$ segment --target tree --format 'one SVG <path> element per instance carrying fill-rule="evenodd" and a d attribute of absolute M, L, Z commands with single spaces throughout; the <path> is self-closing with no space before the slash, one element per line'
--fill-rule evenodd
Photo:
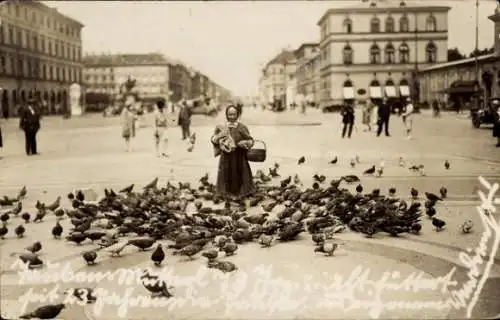
<path fill-rule="evenodd" d="M 132 77 L 128 77 L 127 81 L 124 84 L 124 86 L 126 90 L 126 92 L 131 92 L 132 90 L 136 85 L 136 80 L 131 78 Z"/>
<path fill-rule="evenodd" d="M 460 53 L 459 49 L 455 47 L 456 48 L 448 49 L 447 54 L 447 60 L 448 62 L 460 60 L 465 58 L 465 55 L 461 54 L 463 53 Z"/>
<path fill-rule="evenodd" d="M 478 56 L 480 56 L 492 53 L 494 52 L 494 47 L 490 47 L 492 48 L 487 48 L 480 50 L 473 50 L 469 56 L 471 58 Z"/>

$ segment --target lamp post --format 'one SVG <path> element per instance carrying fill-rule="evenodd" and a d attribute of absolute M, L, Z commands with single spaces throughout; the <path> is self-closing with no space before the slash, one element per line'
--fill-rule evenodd
<path fill-rule="evenodd" d="M 475 23 L 475 51 L 474 49 L 475 55 L 475 85 L 474 83 L 475 91 L 475 100 L 476 108 L 480 107 L 479 106 L 479 87 L 480 89 L 479 82 L 479 69 L 478 52 L 479 30 L 479 0 L 476 0 L 475 8 L 476 12 Z"/>

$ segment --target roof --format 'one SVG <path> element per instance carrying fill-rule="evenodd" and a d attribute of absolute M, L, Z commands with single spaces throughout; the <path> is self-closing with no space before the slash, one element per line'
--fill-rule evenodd
<path fill-rule="evenodd" d="M 286 50 L 282 50 L 276 57 L 269 61 L 266 65 L 266 67 L 272 64 L 283 64 L 283 62 L 295 62 L 296 58 L 295 56 L 295 52 L 293 51 Z"/>
<path fill-rule="evenodd" d="M 295 50 L 296 53 L 301 51 L 303 49 L 307 47 L 319 47 L 319 43 L 303 43 L 299 48 Z"/>
<path fill-rule="evenodd" d="M 463 65 L 475 63 L 476 59 L 476 57 L 471 57 L 473 58 L 468 58 L 462 59 L 455 61 L 437 64 L 433 65 L 429 67 L 423 68 L 418 71 L 421 73 L 442 69 L 460 66 Z M 496 53 L 489 53 L 491 54 L 482 55 L 478 57 L 477 58 L 478 61 L 485 61 L 497 58 Z"/>
<path fill-rule="evenodd" d="M 398 13 L 421 12 L 447 12 L 452 8 L 447 6 L 441 6 L 423 5 L 422 1 L 414 0 L 407 1 L 393 0 L 375 0 L 371 1 L 359 1 L 359 3 L 345 7 L 328 9 L 317 22 L 319 26 L 328 15 L 338 13 L 348 14 L 369 13 L 378 13 L 385 12 Z M 429 1 L 428 3 L 433 3 Z"/>
<path fill-rule="evenodd" d="M 24 1 L 23 5 L 28 3 L 41 9 L 44 10 L 49 13 L 54 14 L 54 13 L 58 16 L 71 22 L 79 26 L 80 27 L 84 27 L 83 23 L 69 16 L 58 11 L 56 8 L 48 6 L 48 5 L 40 1 L 30 0 L 24 0 L 23 3 Z"/>
<path fill-rule="evenodd" d="M 97 54 L 99 55 L 92 54 L 84 56 L 83 61 L 84 66 L 128 66 L 151 65 L 162 65 L 173 64 L 173 62 L 161 54 L 159 53 L 149 53 L 145 54 Z"/>

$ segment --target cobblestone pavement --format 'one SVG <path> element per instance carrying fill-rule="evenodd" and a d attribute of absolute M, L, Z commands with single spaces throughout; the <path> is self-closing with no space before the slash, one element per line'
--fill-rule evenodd
<path fill-rule="evenodd" d="M 500 150 L 495 147 L 488 129 L 473 129 L 468 119 L 449 113 L 436 120 L 426 113 L 416 116 L 414 140 L 403 140 L 403 125 L 398 117 L 391 118 L 391 137 L 377 137 L 358 126 L 351 139 L 340 139 L 340 115 L 310 111 L 304 117 L 295 112 L 278 114 L 245 108 L 242 121 L 248 124 L 253 136 L 266 142 L 269 160 L 263 164 L 252 164 L 253 170 L 264 169 L 276 161 L 280 163 L 282 176 L 298 173 L 304 184 L 309 184 L 314 173 L 322 173 L 332 178 L 349 173 L 361 174 L 367 167 L 385 161 L 385 172 L 381 178 L 365 177 L 362 181 L 366 191 L 378 187 L 384 192 L 393 185 L 400 196 L 407 196 L 411 186 L 421 190 L 435 192 L 443 185 L 449 189 L 449 200 L 438 206 L 438 215 L 447 221 L 447 229 L 439 233 L 433 231 L 430 222 L 425 221 L 422 236 L 366 239 L 357 234 L 347 232 L 338 236 L 344 243 L 336 256 L 331 258 L 314 255 L 307 234 L 302 240 L 265 250 L 253 245 L 243 245 L 237 255 L 228 259 L 235 262 L 240 270 L 223 279 L 203 267 L 202 258 L 188 261 L 169 256 L 165 266 L 178 276 L 191 276 L 189 288 L 181 281 L 171 280 L 175 296 L 170 305 L 162 308 L 128 307 L 127 319 L 242 319 L 251 317 L 256 319 L 369 318 L 368 306 L 353 306 L 348 310 L 332 303 L 339 291 L 325 293 L 324 289 L 311 287 L 317 283 L 334 283 L 339 279 L 347 280 L 358 266 L 370 272 L 367 278 L 378 282 L 386 271 L 398 270 L 400 276 L 391 282 L 399 283 L 410 274 L 422 272 L 425 279 L 442 277 L 456 268 L 452 278 L 461 284 L 466 283 L 467 271 L 458 257 L 467 247 L 476 248 L 483 236 L 481 219 L 475 208 L 480 200 L 476 197 L 479 175 L 493 182 L 500 182 Z M 39 136 L 41 156 L 28 158 L 22 154 L 22 137 L 14 122 L 3 124 L 5 144 L 0 162 L 0 194 L 14 195 L 23 184 L 28 187 L 28 196 L 22 206 L 30 212 L 36 201 L 50 202 L 76 188 L 90 187 L 101 193 L 104 187 L 120 187 L 134 181 L 139 187 L 158 176 L 163 183 L 169 180 L 195 181 L 207 171 L 213 180 L 216 175 L 217 160 L 213 156 L 209 140 L 214 125 L 223 120 L 221 115 L 214 119 L 194 117 L 193 129 L 199 137 L 193 153 L 186 152 L 187 144 L 180 140 L 180 128 L 169 128 L 171 158 L 155 158 L 153 150 L 152 129 L 148 127 L 139 130 L 131 153 L 125 153 L 117 119 L 70 119 L 46 118 Z M 54 217 L 48 217 L 43 223 L 26 225 L 27 237 L 17 240 L 10 234 L 0 242 L 0 266 L 2 271 L 0 296 L 2 316 L 14 318 L 19 315 L 22 302 L 18 299 L 30 289 L 47 294 L 54 284 L 19 284 L 20 278 L 10 253 L 19 251 L 37 239 L 44 244 L 41 258 L 47 261 L 68 263 L 72 270 L 93 271 L 149 267 L 149 253 L 126 249 L 122 258 L 111 258 L 104 252 L 99 252 L 99 264 L 92 268 L 84 266 L 79 253 L 94 247 L 90 243 L 77 246 L 51 239 L 50 230 L 54 223 Z M 485 261 L 491 258 L 492 266 L 480 298 L 473 311 L 473 318 L 485 318 L 500 313 L 498 298 L 500 291 L 500 254 L 495 250 L 489 250 Z M 415 305 L 409 309 L 387 308 L 381 312 L 380 318 L 448 318 L 465 317 L 465 309 L 456 310 L 450 306 L 419 308 Z M 418 292 L 389 290 L 381 295 L 380 301 L 442 301 L 454 294 L 450 291 L 424 290 Z M 99 305 L 83 307 L 72 305 L 60 315 L 65 319 L 118 319 L 118 306 L 104 306 L 98 316 L 94 311 Z M 376 286 L 365 281 L 365 288 L 356 293 L 357 300 L 376 301 Z M 89 285 L 123 295 L 126 287 L 110 280 Z M 398 165 L 400 156 L 409 164 L 424 164 L 425 178 Z M 475 232 L 465 236 L 459 233 L 458 227 L 466 219 L 474 220 Z M 255 296 L 262 281 L 275 290 L 262 299 Z M 134 283 L 126 286 L 139 295 L 147 294 L 141 284 Z M 361 163 L 351 168 L 348 162 L 357 155 Z M 296 161 L 303 154 L 307 162 L 298 168 Z M 215 301 L 212 305 L 202 304 L 200 297 Z M 335 166 L 327 163 L 337 155 L 340 161 Z M 446 171 L 443 165 L 445 158 L 451 162 L 451 168 Z M 61 288 L 75 286 L 74 281 L 60 284 Z M 195 297 L 197 303 L 185 301 L 182 297 Z M 479 275 L 487 273 L 484 264 L 479 267 Z M 272 268 L 272 281 L 263 271 Z M 19 223 L 15 220 L 8 225 L 11 230 Z M 64 230 L 69 230 L 69 221 L 63 221 Z M 488 249 L 495 249 L 493 241 L 488 241 Z M 40 303 L 29 304 L 30 309 Z"/>

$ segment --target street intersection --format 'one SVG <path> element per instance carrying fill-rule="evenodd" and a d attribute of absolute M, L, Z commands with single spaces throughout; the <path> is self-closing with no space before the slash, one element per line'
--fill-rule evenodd
<path fill-rule="evenodd" d="M 263 164 L 252 164 L 253 171 L 266 170 L 275 162 L 279 163 L 282 177 L 298 174 L 304 185 L 310 185 L 314 174 L 323 174 L 332 179 L 347 174 L 360 174 L 369 167 L 384 162 L 384 176 L 361 178 L 366 192 L 379 187 L 384 194 L 391 187 L 396 188 L 398 196 L 408 198 L 410 188 L 437 193 L 442 185 L 448 189 L 449 199 L 438 206 L 438 216 L 447 222 L 447 228 L 439 233 L 434 231 L 430 222 L 424 221 L 421 236 L 404 236 L 398 239 L 384 237 L 369 239 L 348 231 L 336 237 L 344 242 L 336 256 L 329 258 L 314 254 L 309 235 L 302 235 L 303 240 L 278 245 L 265 250 L 255 245 L 243 245 L 236 256 L 230 258 L 239 268 L 228 280 L 230 292 L 251 304 L 253 310 L 224 297 L 209 307 L 187 305 L 168 309 L 129 307 L 126 318 L 131 319 L 255 319 L 369 318 L 367 308 L 358 307 L 351 310 L 318 302 L 333 299 L 322 290 L 302 290 L 305 281 L 323 283 L 334 280 L 334 273 L 346 280 L 358 266 L 370 271 L 369 279 L 376 282 L 387 271 L 397 270 L 403 279 L 414 273 L 422 272 L 428 278 L 443 277 L 456 266 L 455 281 L 465 282 L 467 272 L 459 258 L 460 253 L 479 244 L 482 237 L 482 220 L 475 207 L 480 204 L 477 195 L 480 175 L 492 183 L 500 182 L 500 149 L 495 147 L 489 130 L 472 128 L 470 121 L 463 116 L 445 114 L 440 118 L 432 118 L 426 111 L 414 118 L 414 140 L 405 140 L 401 118 L 391 117 L 391 137 L 377 137 L 358 125 L 351 139 L 340 139 L 340 116 L 336 114 L 323 114 L 313 110 L 304 115 L 291 111 L 280 114 L 245 108 L 241 121 L 247 125 L 254 138 L 266 141 L 269 159 Z M 28 197 L 23 202 L 24 210 L 31 212 L 37 200 L 49 203 L 75 189 L 90 188 L 101 194 L 106 187 L 120 188 L 133 182 L 141 186 L 158 176 L 162 184 L 169 180 L 195 182 L 207 172 L 213 181 L 218 170 L 209 140 L 215 125 L 223 120 L 222 115 L 214 119 L 194 117 L 192 131 L 197 133 L 198 140 L 193 153 L 187 152 L 187 143 L 180 140 L 181 133 L 178 127 L 169 128 L 169 158 L 155 158 L 151 126 L 139 129 L 131 153 L 125 152 L 117 119 L 88 118 L 64 120 L 57 118 L 44 118 L 39 138 L 41 156 L 24 157 L 22 136 L 13 120 L 3 126 L 4 142 L 0 164 L 0 195 L 14 196 L 23 185 L 27 185 Z M 0 295 L 2 316 L 15 319 L 20 313 L 20 298 L 30 287 L 39 292 L 54 285 L 18 285 L 19 276 L 12 266 L 15 260 L 9 253 L 17 252 L 38 239 L 44 244 L 41 257 L 45 261 L 69 263 L 74 271 L 102 271 L 120 268 L 144 268 L 150 266 L 149 253 L 126 249 L 122 258 L 111 258 L 103 252 L 98 259 L 100 263 L 92 269 L 85 267 L 79 253 L 94 248 L 90 243 L 78 246 L 51 239 L 50 231 L 56 218 L 51 216 L 39 224 L 26 224 L 26 237 L 18 240 L 10 234 L 0 242 L 2 277 Z M 490 249 L 493 264 L 481 296 L 472 313 L 474 318 L 492 317 L 500 312 L 498 297 L 500 293 L 500 253 Z M 291 283 L 300 283 L 293 294 L 274 304 L 268 302 L 279 299 L 276 293 L 260 300 L 251 298 L 256 282 L 264 276 L 256 271 L 257 266 L 272 267 L 273 278 L 280 277 Z M 465 309 L 455 310 L 449 306 L 441 308 L 382 310 L 380 318 L 448 318 L 465 317 Z M 60 315 L 65 319 L 118 319 L 116 306 L 104 306 L 100 315 L 93 314 L 92 306 L 81 307 L 73 305 Z M 449 297 L 451 292 L 425 291 L 386 292 L 381 301 L 443 300 Z M 191 291 L 181 285 L 174 286 L 174 294 L 180 298 L 190 295 L 214 300 L 221 295 L 220 285 L 207 273 L 208 284 Z M 169 255 L 166 264 L 168 268 L 174 268 L 177 275 L 195 275 L 203 267 L 202 258 L 187 262 Z M 111 281 L 103 281 L 97 286 L 110 292 L 124 293 L 124 288 Z M 474 232 L 463 236 L 458 228 L 467 218 L 474 222 Z M 421 164 L 425 166 L 425 176 L 409 171 L 407 166 Z M 136 294 L 147 295 L 141 284 L 131 286 Z M 370 293 L 359 291 L 356 298 L 369 300 Z M 349 162 L 357 156 L 361 161 L 352 169 Z M 306 162 L 298 167 L 297 158 L 305 156 Z M 452 166 L 447 171 L 442 163 L 449 160 Z M 8 228 L 13 229 L 19 223 L 13 219 Z M 398 164 L 401 156 L 407 164 L 404 168 Z M 336 155 L 339 160 L 337 164 L 328 164 Z M 64 230 L 69 230 L 69 221 L 63 221 Z M 479 275 L 485 274 L 484 265 L 479 267 Z M 281 294 L 286 290 L 286 285 L 279 284 Z M 303 280 L 310 273 L 315 280 Z M 234 291 L 238 286 L 242 288 L 240 293 Z M 267 312 L 274 307 L 274 313 Z"/>

